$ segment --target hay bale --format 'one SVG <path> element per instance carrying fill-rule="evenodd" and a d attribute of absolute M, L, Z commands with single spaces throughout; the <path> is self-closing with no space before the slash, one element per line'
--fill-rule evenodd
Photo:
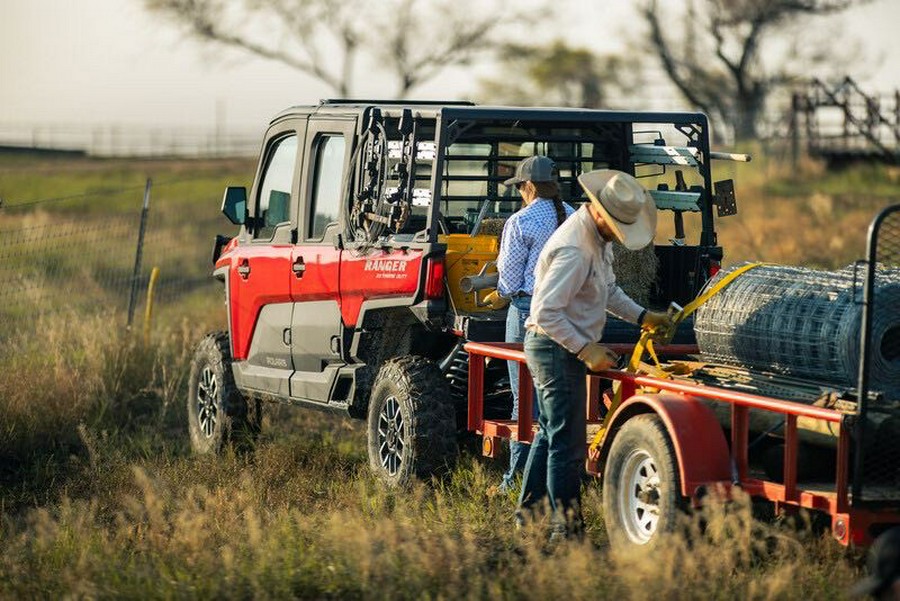
<path fill-rule="evenodd" d="M 639 304 L 646 307 L 649 303 L 650 293 L 656 280 L 659 263 L 652 242 L 642 249 L 635 251 L 629 250 L 618 243 L 614 243 L 614 256 L 613 269 L 617 283 L 623 291 Z"/>
<path fill-rule="evenodd" d="M 642 249 L 635 251 L 629 250 L 620 244 L 614 242 L 614 258 L 613 269 L 619 286 L 633 299 L 638 303 L 646 306 L 649 302 L 650 293 L 656 280 L 659 262 L 654 250 L 654 245 L 650 244 Z M 483 220 L 479 234 L 500 237 L 507 218 L 488 218 Z"/>
<path fill-rule="evenodd" d="M 485 218 L 482 222 L 479 235 L 488 235 L 500 237 L 506 220 L 505 218 Z"/>

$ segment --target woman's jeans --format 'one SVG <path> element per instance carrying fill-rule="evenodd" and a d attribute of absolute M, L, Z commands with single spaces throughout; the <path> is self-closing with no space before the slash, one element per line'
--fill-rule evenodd
<path fill-rule="evenodd" d="M 511 298 L 507 313 L 505 342 L 523 342 L 525 337 L 525 322 L 530 313 L 531 295 Z M 524 471 L 526 461 L 529 450 L 529 444 L 514 441 L 510 441 L 510 463 L 501 483 L 501 490 L 511 490 L 515 481 L 516 474 Z M 519 362 L 513 361 L 508 361 L 509 378 L 513 399 L 511 419 L 518 420 L 519 406 L 518 390 L 519 384 Z M 533 418 L 538 416 L 536 399 L 533 403 Z"/>
<path fill-rule="evenodd" d="M 586 451 L 586 430 L 585 385 L 586 367 L 577 357 L 548 337 L 529 331 L 525 337 L 524 346 L 527 363 L 537 389 L 537 401 L 540 411 L 539 419 L 540 429 L 533 440 L 525 468 L 523 486 L 518 503 L 521 510 L 538 511 L 548 497 L 554 523 L 558 526 L 566 525 L 569 532 L 580 532 L 582 525 L 580 505 L 580 489 Z"/>

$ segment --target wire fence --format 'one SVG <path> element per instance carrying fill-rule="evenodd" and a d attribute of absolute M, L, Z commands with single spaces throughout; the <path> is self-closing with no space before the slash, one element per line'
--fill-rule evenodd
<path fill-rule="evenodd" d="M 190 298 L 213 307 L 216 301 L 221 301 L 221 291 L 210 276 L 212 241 L 223 225 L 221 216 L 205 208 L 190 210 L 174 201 L 177 190 L 173 183 L 154 187 L 149 180 L 143 191 L 132 188 L 87 195 L 41 200 L 0 208 L 0 334 L 31 326 L 37 316 L 64 311 L 71 315 L 110 314 L 120 317 L 123 325 L 142 316 L 147 302 L 147 288 L 153 268 L 160 269 L 154 297 L 158 306 L 170 306 Z"/>

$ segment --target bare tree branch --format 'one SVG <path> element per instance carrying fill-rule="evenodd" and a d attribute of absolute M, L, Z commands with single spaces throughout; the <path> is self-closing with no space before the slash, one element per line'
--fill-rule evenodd
<path fill-rule="evenodd" d="M 796 78 L 797 72 L 792 72 L 786 60 L 772 69 L 766 69 L 763 53 L 777 33 L 801 20 L 816 16 L 834 14 L 867 0 L 733 0 L 702 0 L 703 10 L 694 11 L 692 5 L 687 17 L 700 22 L 691 23 L 690 30 L 696 33 L 693 39 L 681 41 L 681 45 L 688 44 L 690 51 L 677 54 L 678 42 L 667 38 L 661 20 L 662 5 L 656 0 L 645 0 L 640 12 L 650 31 L 649 46 L 656 55 L 669 79 L 687 101 L 708 113 L 717 113 L 733 125 L 736 137 L 743 139 L 756 137 L 756 127 L 768 96 L 781 83 Z"/>
<path fill-rule="evenodd" d="M 710 99 L 698 93 L 702 87 L 696 74 L 692 79 L 689 75 L 684 74 L 679 62 L 675 57 L 669 43 L 663 34 L 661 25 L 658 16 L 658 9 L 656 0 L 652 0 L 643 7 L 642 12 L 651 29 L 651 43 L 667 74 L 672 82 L 690 103 L 696 106 L 701 110 L 708 113 L 713 111 Z"/>
<path fill-rule="evenodd" d="M 465 64 L 501 44 L 499 29 L 521 19 L 520 13 L 508 8 L 512 0 L 492 0 L 475 4 L 474 0 L 380 0 L 376 2 L 361 0 L 231 0 L 143 0 L 146 8 L 176 24 L 192 36 L 204 41 L 232 47 L 259 57 L 283 63 L 322 82 L 342 96 L 350 96 L 356 75 L 356 60 L 362 52 L 376 60 L 376 67 L 396 77 L 399 95 L 404 95 L 450 66 Z"/>

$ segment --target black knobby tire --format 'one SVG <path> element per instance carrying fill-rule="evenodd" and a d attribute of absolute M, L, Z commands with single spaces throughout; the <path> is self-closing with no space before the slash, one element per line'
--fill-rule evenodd
<path fill-rule="evenodd" d="M 230 346 L 227 333 L 220 332 L 208 335 L 200 342 L 195 351 L 190 370 L 187 404 L 189 434 L 193 451 L 198 454 L 218 454 L 229 445 L 240 451 L 251 450 L 260 432 L 261 418 L 261 406 L 258 400 L 247 400 L 236 387 L 232 373 Z"/>
<path fill-rule="evenodd" d="M 439 368 L 430 360 L 417 356 L 407 356 L 387 361 L 380 369 L 373 385 L 368 408 L 368 451 L 370 467 L 381 480 L 392 486 L 402 486 L 409 483 L 413 478 L 426 479 L 441 473 L 454 464 L 458 452 L 457 448 L 454 405 Z"/>
<path fill-rule="evenodd" d="M 617 433 L 612 443 L 604 470 L 603 489 L 604 520 L 611 544 L 615 547 L 657 544 L 661 534 L 675 531 L 679 514 L 685 506 L 681 493 L 677 456 L 662 420 L 656 414 L 641 414 L 628 420 Z"/>

